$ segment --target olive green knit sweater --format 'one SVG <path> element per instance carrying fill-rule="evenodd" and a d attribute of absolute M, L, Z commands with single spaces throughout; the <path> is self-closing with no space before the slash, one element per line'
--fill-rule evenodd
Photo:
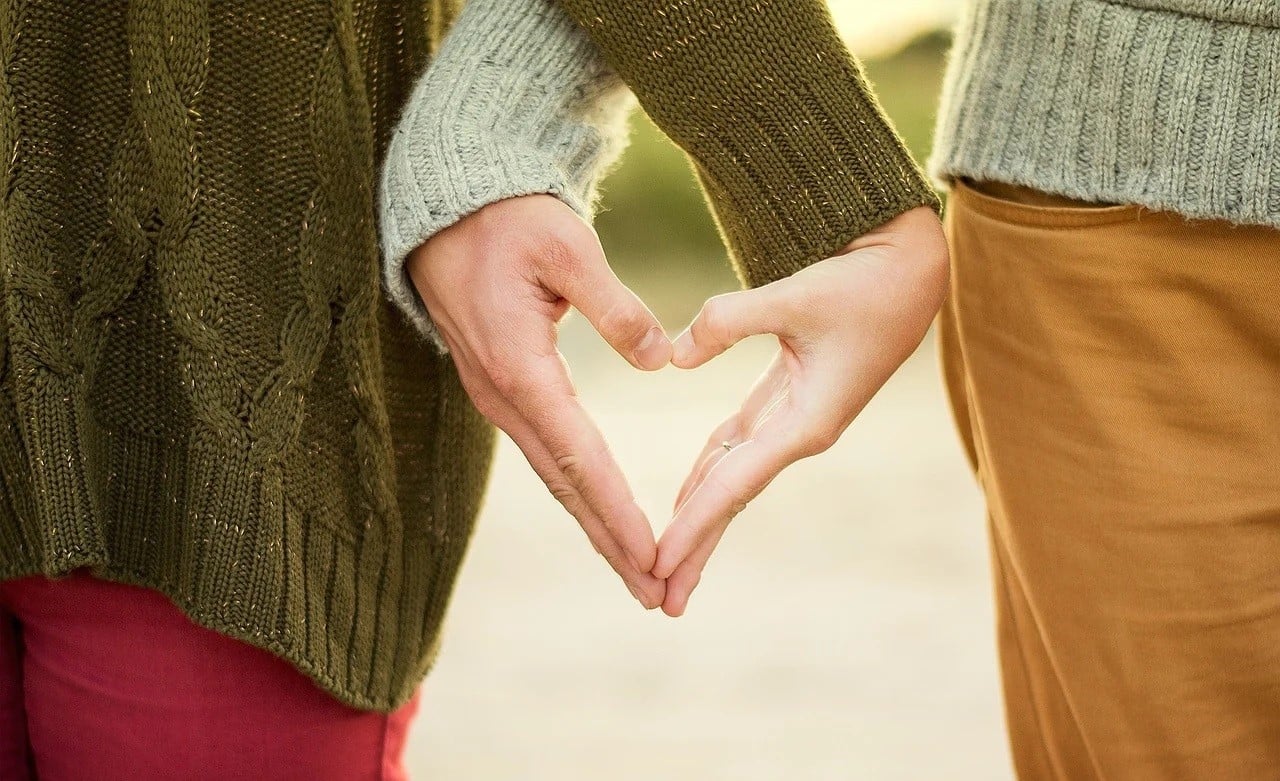
<path fill-rule="evenodd" d="M 101 576 L 160 589 L 198 622 L 281 655 L 347 704 L 386 711 L 408 699 L 431 662 L 443 615 L 484 488 L 494 434 L 465 397 L 449 359 L 428 350 L 381 290 L 374 184 L 395 120 L 460 3 L 443 0 L 225 0 L 221 2 L 0 0 L 0 570 L 0 578 L 92 567 Z M 935 199 L 878 110 L 818 0 L 565 0 L 564 7 L 582 23 L 661 127 L 691 153 L 744 278 L 755 285 L 791 273 L 897 213 Z"/>

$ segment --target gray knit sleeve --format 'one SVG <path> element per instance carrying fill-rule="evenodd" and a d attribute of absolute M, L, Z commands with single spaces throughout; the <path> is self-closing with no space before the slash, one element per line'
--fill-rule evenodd
<path fill-rule="evenodd" d="M 440 351 L 446 350 L 404 266 L 407 255 L 435 234 L 485 205 L 507 198 L 530 194 L 555 194 L 587 220 L 592 217 L 598 179 L 626 145 L 626 120 L 635 98 L 608 66 L 584 31 L 551 0 L 470 0 L 446 37 L 436 58 L 418 80 L 393 131 L 381 173 L 378 201 L 383 281 L 387 295 Z"/>

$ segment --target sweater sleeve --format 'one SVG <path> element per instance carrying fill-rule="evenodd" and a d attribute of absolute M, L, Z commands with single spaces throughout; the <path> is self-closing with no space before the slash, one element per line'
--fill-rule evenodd
<path fill-rule="evenodd" d="M 860 66 L 840 39 L 823 0 L 559 0 L 564 8 L 586 29 L 654 122 L 690 156 L 742 281 L 753 286 L 780 279 L 809 264 L 832 255 L 855 238 L 903 212 L 922 205 L 940 209 L 939 200 L 877 102 Z"/>
<path fill-rule="evenodd" d="M 626 145 L 626 122 L 635 98 L 602 58 L 588 35 L 551 0 L 470 0 L 445 38 L 437 57 L 418 79 L 392 133 L 381 170 L 378 204 L 383 283 L 387 295 L 438 350 L 447 350 L 404 266 L 407 256 L 430 237 L 484 206 L 506 198 L 531 194 L 555 194 L 587 220 L 592 219 L 598 179 Z"/>

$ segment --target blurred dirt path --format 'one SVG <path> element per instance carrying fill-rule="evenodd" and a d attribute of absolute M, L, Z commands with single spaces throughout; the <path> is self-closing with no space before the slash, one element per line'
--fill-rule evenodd
<path fill-rule="evenodd" d="M 415 781 L 483 781 L 515 779 L 642 781 L 929 779 L 999 781 L 1010 777 L 999 706 L 982 510 L 946 410 L 931 337 L 831 452 L 796 465 L 738 518 L 720 546 L 684 618 L 675 620 L 639 608 L 504 437 L 489 498 L 453 603 L 440 659 L 428 681 L 407 759 Z M 578 319 L 568 325 L 563 340 L 580 389 L 655 524 L 665 523 L 673 496 L 710 430 L 733 409 L 773 351 L 769 339 L 750 341 L 694 375 L 673 369 L 642 376 L 611 355 Z"/>

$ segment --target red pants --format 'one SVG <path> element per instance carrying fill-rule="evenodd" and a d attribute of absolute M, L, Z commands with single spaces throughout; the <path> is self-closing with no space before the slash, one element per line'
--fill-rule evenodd
<path fill-rule="evenodd" d="M 61 580 L 34 576 L 0 583 L 0 779 L 54 781 L 149 781 L 153 779 L 358 780 L 404 781 L 400 760 L 408 725 L 417 707 L 418 696 L 391 715 L 353 709 L 336 700 L 286 662 L 272 654 L 194 624 L 167 598 L 153 590 L 101 580 L 81 570 Z"/>

